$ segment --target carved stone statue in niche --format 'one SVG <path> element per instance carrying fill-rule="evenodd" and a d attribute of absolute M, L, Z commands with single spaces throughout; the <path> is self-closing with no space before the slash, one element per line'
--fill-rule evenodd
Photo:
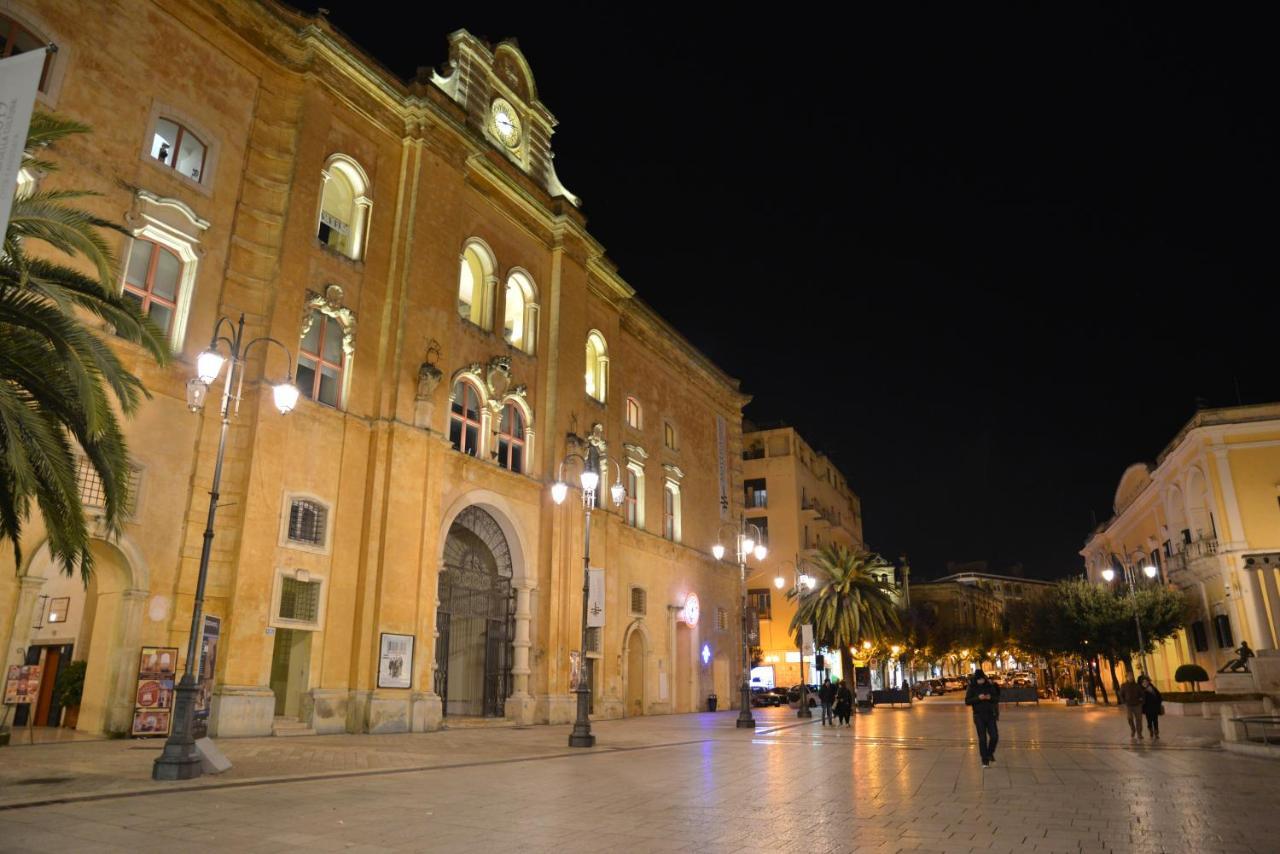
<path fill-rule="evenodd" d="M 434 405 L 432 397 L 443 376 L 442 371 L 437 366 L 441 353 L 441 345 L 434 339 L 427 340 L 424 362 L 419 366 L 414 411 L 414 426 L 422 428 L 430 427 Z"/>

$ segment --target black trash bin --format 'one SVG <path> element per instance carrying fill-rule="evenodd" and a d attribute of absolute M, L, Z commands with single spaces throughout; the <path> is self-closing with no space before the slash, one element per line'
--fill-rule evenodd
<path fill-rule="evenodd" d="M 714 712 L 717 710 L 718 698 L 716 694 L 710 694 L 707 699 L 707 710 L 710 712 Z"/>

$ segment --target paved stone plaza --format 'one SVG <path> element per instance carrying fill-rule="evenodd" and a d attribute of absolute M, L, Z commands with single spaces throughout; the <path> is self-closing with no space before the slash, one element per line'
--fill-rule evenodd
<path fill-rule="evenodd" d="M 148 776 L 159 742 L 116 741 L 11 747 L 0 751 L 0 851 L 275 851 L 290 849 L 369 851 L 798 851 L 808 853 L 854 851 L 1066 851 L 1273 852 L 1280 849 L 1280 762 L 1238 756 L 1218 750 L 1216 722 L 1165 716 L 1161 743 L 1132 746 L 1120 711 L 1050 705 L 1004 709 L 997 765 L 981 770 L 966 710 L 956 703 L 928 701 L 910 708 L 880 708 L 845 730 L 800 723 L 785 709 L 756 710 L 756 733 L 734 729 L 735 712 L 646 718 L 596 723 L 599 747 L 587 752 L 565 748 L 568 727 L 460 728 L 434 734 L 225 740 L 220 743 L 236 766 L 227 774 L 178 785 L 152 783 Z"/>

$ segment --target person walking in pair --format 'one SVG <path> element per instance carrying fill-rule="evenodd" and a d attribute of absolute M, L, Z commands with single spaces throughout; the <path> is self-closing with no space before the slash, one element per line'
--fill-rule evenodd
<path fill-rule="evenodd" d="M 1148 675 L 1144 674 L 1138 678 L 1137 682 L 1143 693 L 1142 711 L 1147 723 L 1148 733 L 1153 740 L 1159 740 L 1159 716 L 1164 713 L 1162 696 Z"/>
<path fill-rule="evenodd" d="M 822 711 L 822 722 L 823 726 L 835 724 L 833 713 L 833 706 L 836 695 L 836 689 L 829 677 L 823 681 L 818 693 Z"/>
<path fill-rule="evenodd" d="M 1131 731 L 1131 740 L 1143 740 L 1143 719 L 1144 691 L 1135 681 L 1132 675 L 1127 675 L 1125 681 L 1120 687 L 1118 694 L 1118 700 L 1125 709 L 1129 726 Z"/>
<path fill-rule="evenodd" d="M 998 726 L 1000 689 L 986 675 L 982 670 L 978 668 L 971 678 L 965 697 L 965 704 L 971 707 L 983 769 L 987 768 L 995 762 L 995 752 L 998 741 Z"/>
<path fill-rule="evenodd" d="M 836 692 L 835 709 L 836 718 L 841 725 L 849 728 L 853 702 L 853 695 L 848 685 L 847 680 L 840 682 Z"/>

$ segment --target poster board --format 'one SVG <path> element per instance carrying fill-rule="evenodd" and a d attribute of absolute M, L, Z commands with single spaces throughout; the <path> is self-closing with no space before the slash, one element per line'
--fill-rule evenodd
<path fill-rule="evenodd" d="M 142 646 L 141 650 L 135 695 L 135 706 L 131 734 L 135 736 L 149 737 L 166 736 L 170 734 L 178 655 L 178 649 L 173 647 Z"/>
<path fill-rule="evenodd" d="M 4 703 L 12 705 L 31 704 L 37 703 L 39 695 L 42 673 L 42 666 L 38 664 L 29 665 L 10 665 L 6 675 L 4 695 Z"/>
<path fill-rule="evenodd" d="M 210 714 L 213 684 L 220 634 L 221 618 L 211 615 L 204 615 L 201 637 L 200 657 L 194 707 L 192 729 L 194 738 L 202 738 L 208 735 L 208 719 Z"/>
<path fill-rule="evenodd" d="M 377 688 L 409 689 L 411 685 L 413 666 L 414 636 L 410 635 L 386 633 L 380 634 L 380 650 Z"/>

